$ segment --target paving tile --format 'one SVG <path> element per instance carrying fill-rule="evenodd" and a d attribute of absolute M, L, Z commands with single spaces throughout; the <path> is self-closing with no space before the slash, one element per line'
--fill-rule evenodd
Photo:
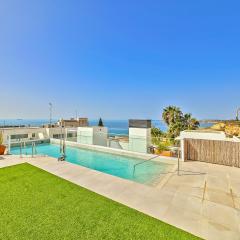
<path fill-rule="evenodd" d="M 219 224 L 210 220 L 203 220 L 201 223 L 201 233 L 200 231 L 201 236 L 205 239 L 212 240 L 240 240 L 240 235 L 238 231 L 233 231 L 231 230 L 227 227 L 221 224 Z"/>
<path fill-rule="evenodd" d="M 225 175 L 224 177 L 224 175 L 220 177 L 221 178 L 214 176 L 208 176 L 207 179 L 207 189 L 214 189 L 224 191 L 229 190 L 230 183 L 229 181 L 229 177 Z"/>
<path fill-rule="evenodd" d="M 168 223 L 191 233 L 198 236 L 201 236 L 201 231 L 200 233 L 201 228 L 200 227 L 200 223 L 201 219 L 202 219 L 200 215 L 190 211 L 186 211 L 186 209 L 179 206 L 170 205 L 168 209 L 163 218 L 164 221 L 168 222 Z"/>
<path fill-rule="evenodd" d="M 237 179 L 235 179 L 231 178 L 230 181 L 230 185 L 232 189 L 234 196 L 240 197 L 240 172 L 239 174 L 239 178 Z"/>
<path fill-rule="evenodd" d="M 238 232 L 239 228 L 238 210 L 237 210 L 233 208 L 229 207 L 219 204 L 207 201 L 204 201 L 203 204 L 203 216 L 209 220 L 214 226 L 214 224 L 217 226 L 221 226 L 226 230 L 231 231 L 231 230 L 236 232 L 237 230 Z"/>
<path fill-rule="evenodd" d="M 222 191 L 214 189 L 210 189 L 208 188 L 206 189 L 205 200 L 207 200 L 216 203 L 224 205 L 231 207 L 234 207 L 233 200 L 231 195 L 230 192 Z"/>

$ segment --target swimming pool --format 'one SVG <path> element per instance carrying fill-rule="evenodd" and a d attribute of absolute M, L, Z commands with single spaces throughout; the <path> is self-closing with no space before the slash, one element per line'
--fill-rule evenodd
<path fill-rule="evenodd" d="M 172 166 L 172 164 L 168 164 L 151 160 L 143 163 L 144 159 L 129 157 L 119 155 L 96 151 L 73 147 L 67 146 L 66 151 L 66 161 L 92 169 L 109 174 L 126 179 L 141 183 L 147 184 L 151 184 L 159 178 L 161 174 L 166 173 Z M 40 144 L 36 146 L 37 154 L 42 155 L 47 155 L 56 158 L 58 158 L 60 155 L 59 145 L 51 144 Z M 32 151 L 32 146 L 27 146 L 22 150 L 22 154 L 31 155 Z M 19 147 L 11 148 L 11 153 L 18 155 L 20 152 Z M 139 163 L 142 163 L 142 164 L 137 165 L 134 172 L 134 166 Z"/>

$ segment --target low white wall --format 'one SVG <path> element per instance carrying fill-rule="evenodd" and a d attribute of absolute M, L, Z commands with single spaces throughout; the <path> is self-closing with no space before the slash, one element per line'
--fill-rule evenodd
<path fill-rule="evenodd" d="M 77 130 L 77 142 L 79 143 L 92 145 L 93 143 L 93 128 L 91 127 L 78 127 Z"/>
<path fill-rule="evenodd" d="M 136 157 L 134 158 L 148 159 L 156 156 L 157 155 L 141 153 L 133 152 L 125 150 L 118 149 L 101 146 L 84 144 L 79 143 L 75 142 L 66 141 L 66 145 L 69 146 L 81 148 L 90 149 L 88 150 L 98 151 L 102 152 L 115 154 L 123 156 Z M 60 144 L 60 140 L 58 139 L 50 139 L 50 142 L 53 144 Z"/>
<path fill-rule="evenodd" d="M 190 138 L 191 139 L 195 139 L 212 140 L 226 140 L 226 136 L 224 132 L 212 132 L 208 131 L 204 132 L 190 131 L 182 131 L 180 134 L 180 139 Z"/>
<path fill-rule="evenodd" d="M 8 128 L 0 129 L 0 133 L 1 131 L 3 135 L 3 143 L 7 145 L 8 143 L 8 137 L 13 135 L 26 134 L 27 134 L 27 138 L 22 139 L 23 141 L 36 140 L 40 140 L 52 138 L 54 134 L 61 134 L 61 128 L 51 128 L 25 127 L 22 127 L 18 128 Z M 68 131 L 68 127 L 64 130 L 67 132 Z M 15 140 L 12 139 L 13 143 Z M 35 137 L 32 135 L 35 134 Z"/>

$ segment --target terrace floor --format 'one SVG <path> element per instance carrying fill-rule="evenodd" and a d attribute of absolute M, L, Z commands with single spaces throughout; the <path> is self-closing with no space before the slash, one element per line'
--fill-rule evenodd
<path fill-rule="evenodd" d="M 240 240 L 240 169 L 229 167 L 198 162 L 185 162 L 181 163 L 180 176 L 175 172 L 170 173 L 159 183 L 153 186 L 147 186 L 99 172 L 66 162 L 58 162 L 56 159 L 48 157 L 20 158 L 16 156 L 4 156 L 0 161 L 0 167 L 13 165 L 24 162 L 27 162 L 46 171 L 106 197 L 142 212 L 205 239 L 215 240 L 227 239 L 236 240 Z"/>

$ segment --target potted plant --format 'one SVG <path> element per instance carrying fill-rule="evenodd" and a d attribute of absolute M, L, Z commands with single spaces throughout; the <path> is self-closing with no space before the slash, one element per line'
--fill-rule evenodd
<path fill-rule="evenodd" d="M 155 154 L 157 154 L 161 156 L 171 157 L 172 155 L 171 151 L 169 151 L 169 143 L 165 142 L 159 142 L 157 146 L 157 148 L 155 152 Z"/>
<path fill-rule="evenodd" d="M 0 155 L 3 155 L 5 153 L 6 147 L 7 146 L 2 145 L 3 143 L 3 135 L 4 134 L 0 133 Z"/>

